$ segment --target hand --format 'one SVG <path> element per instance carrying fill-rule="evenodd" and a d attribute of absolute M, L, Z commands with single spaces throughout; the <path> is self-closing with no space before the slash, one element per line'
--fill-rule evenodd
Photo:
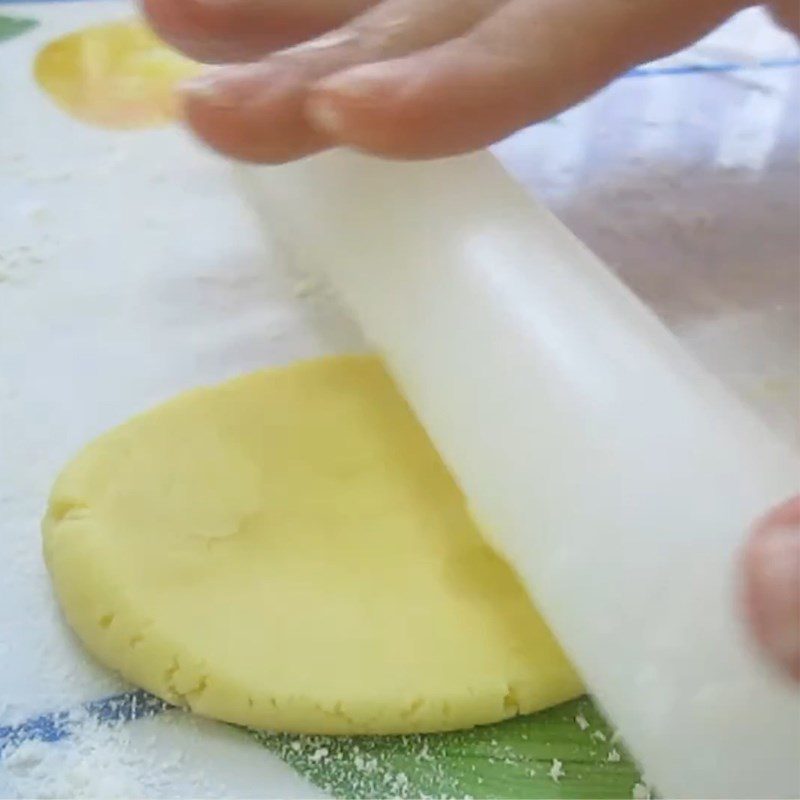
<path fill-rule="evenodd" d="M 579 101 L 634 65 L 669 53 L 698 39 L 748 3 L 740 0 L 142 0 L 152 25 L 162 37 L 197 59 L 213 62 L 250 62 L 219 68 L 185 86 L 186 119 L 197 134 L 213 147 L 235 158 L 270 163 L 285 162 L 334 145 L 351 146 L 388 157 L 423 158 L 451 155 L 483 147 L 531 123 L 546 118 Z M 778 0 L 785 21 L 796 15 L 795 0 Z"/>
<path fill-rule="evenodd" d="M 334 145 L 347 145 L 390 157 L 423 159 L 477 149 L 574 104 L 632 66 L 687 46 L 747 4 L 746 0 L 142 0 L 152 25 L 161 36 L 196 59 L 212 62 L 253 62 L 224 67 L 188 84 L 184 90 L 188 122 L 208 144 L 235 158 L 275 163 L 294 159 Z M 766 653 L 793 678 L 800 682 L 800 497 L 773 511 L 756 526 L 744 557 L 745 604 L 752 630 Z M 800 34 L 800 5 L 794 0 L 775 0 L 771 8 L 776 20 Z"/>
<path fill-rule="evenodd" d="M 775 509 L 757 524 L 745 550 L 743 563 L 745 607 L 750 626 L 758 642 L 771 660 L 795 681 L 800 682 L 800 495 Z"/>

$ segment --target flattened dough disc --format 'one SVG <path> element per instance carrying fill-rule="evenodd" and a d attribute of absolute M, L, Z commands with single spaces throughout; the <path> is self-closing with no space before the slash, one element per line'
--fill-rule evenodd
<path fill-rule="evenodd" d="M 169 701 L 186 705 L 204 715 L 256 727 L 313 733 L 397 733 L 462 728 L 536 710 L 578 695 L 580 682 L 510 568 L 487 547 L 468 515 L 464 500 L 423 431 L 375 357 L 343 357 L 256 373 L 214 388 L 193 391 L 131 421 L 90 444 L 64 471 L 54 487 L 44 529 L 46 559 L 66 617 L 91 652 L 125 677 Z"/>

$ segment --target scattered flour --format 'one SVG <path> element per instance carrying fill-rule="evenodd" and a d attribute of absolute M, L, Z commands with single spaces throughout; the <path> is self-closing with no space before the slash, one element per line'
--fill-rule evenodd
<path fill-rule="evenodd" d="M 16 745 L 9 745 L 0 756 L 0 798 L 83 798 L 87 799 L 160 797 L 170 793 L 179 777 L 182 783 L 189 779 L 189 792 L 195 797 L 213 796 L 202 774 L 198 774 L 181 750 L 167 751 L 157 745 L 155 738 L 148 740 L 137 736 L 133 746 L 131 725 L 120 723 L 111 725 L 99 722 L 83 710 L 71 716 L 69 723 L 71 735 L 57 742 L 28 740 Z"/>
<path fill-rule="evenodd" d="M 650 790 L 648 786 L 642 783 L 636 783 L 632 790 L 632 796 L 633 800 L 649 800 L 651 796 Z"/>
<path fill-rule="evenodd" d="M 356 742 L 348 737 L 300 736 L 251 731 L 255 738 L 328 794 L 345 797 L 406 798 L 434 797 L 467 798 L 467 793 L 446 765 L 446 752 L 438 738 L 415 735 L 392 737 L 364 737 Z M 474 776 L 474 782 L 482 783 L 481 776 Z"/>
<path fill-rule="evenodd" d="M 563 765 L 561 761 L 557 759 L 553 759 L 551 767 L 548 774 L 554 782 L 558 783 L 561 777 L 564 777 L 566 773 L 565 773 L 563 769 Z"/>
<path fill-rule="evenodd" d="M 575 721 L 579 728 L 583 731 L 587 730 L 590 726 L 586 718 L 583 714 L 579 714 L 575 716 Z"/>

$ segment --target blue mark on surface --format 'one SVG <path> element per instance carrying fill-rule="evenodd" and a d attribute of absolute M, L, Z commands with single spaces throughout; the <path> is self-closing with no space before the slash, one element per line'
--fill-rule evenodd
<path fill-rule="evenodd" d="M 642 77 L 662 75 L 682 75 L 723 73 L 753 71 L 790 68 L 800 66 L 800 58 L 793 57 L 766 59 L 750 62 L 721 62 L 697 64 L 654 66 L 646 66 L 634 68 L 622 77 Z"/>
<path fill-rule="evenodd" d="M 102 724 L 111 725 L 155 716 L 173 707 L 141 689 L 88 702 L 72 711 L 59 711 L 47 713 L 31 718 L 17 725 L 7 726 L 0 726 L 0 757 L 9 746 L 15 748 L 27 741 L 56 742 L 69 737 L 73 732 L 81 719 L 88 717 Z"/>

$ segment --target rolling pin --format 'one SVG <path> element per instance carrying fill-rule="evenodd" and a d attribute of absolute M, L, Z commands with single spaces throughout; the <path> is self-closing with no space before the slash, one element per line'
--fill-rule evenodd
<path fill-rule="evenodd" d="M 466 496 L 486 536 L 511 563 L 592 692 L 658 791 L 666 797 L 795 797 L 800 795 L 800 694 L 753 649 L 741 619 L 737 588 L 739 551 L 752 521 L 798 490 L 799 460 L 757 418 L 696 363 L 657 319 L 563 226 L 515 182 L 489 153 L 416 164 L 385 162 L 355 153 L 331 152 L 278 168 L 240 168 L 241 184 L 266 228 L 287 240 L 303 267 L 325 274 L 386 364 Z"/>

